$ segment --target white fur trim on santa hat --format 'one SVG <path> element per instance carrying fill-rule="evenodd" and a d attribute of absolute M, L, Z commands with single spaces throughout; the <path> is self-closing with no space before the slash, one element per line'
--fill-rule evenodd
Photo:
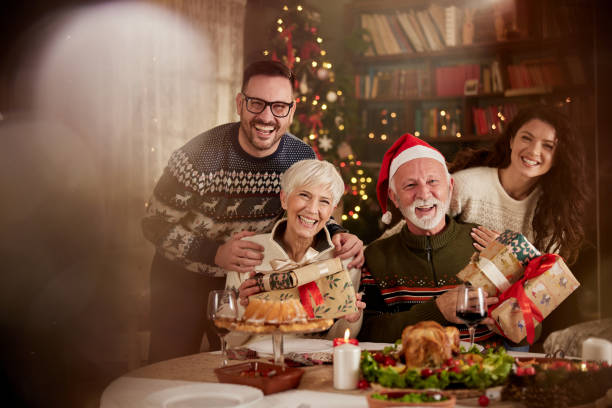
<path fill-rule="evenodd" d="M 389 174 L 389 181 L 391 179 L 400 166 L 411 160 L 421 158 L 430 158 L 436 160 L 442 164 L 448 173 L 445 160 L 442 154 L 432 148 L 421 145 L 416 145 L 403 151 L 393 159 L 390 165 Z"/>
<path fill-rule="evenodd" d="M 381 221 L 385 224 L 389 225 L 392 219 L 392 214 L 390 211 L 386 211 L 381 218 Z"/>

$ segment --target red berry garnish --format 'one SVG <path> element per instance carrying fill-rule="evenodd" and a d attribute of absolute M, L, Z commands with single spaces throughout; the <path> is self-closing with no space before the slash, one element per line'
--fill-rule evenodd
<path fill-rule="evenodd" d="M 375 352 L 373 358 L 374 356 L 375 361 L 381 364 L 384 363 L 385 359 L 385 356 L 380 352 Z"/>
<path fill-rule="evenodd" d="M 432 375 L 433 373 L 433 371 L 431 369 L 427 368 L 423 368 L 421 371 L 421 377 L 426 378 Z"/>
<path fill-rule="evenodd" d="M 483 407 L 485 407 L 489 405 L 490 401 L 490 399 L 484 394 L 480 396 L 478 400 L 478 404 Z"/>
<path fill-rule="evenodd" d="M 366 389 L 370 387 L 370 385 L 368 381 L 364 379 L 360 379 L 357 385 L 359 389 Z"/>
<path fill-rule="evenodd" d="M 530 375 L 528 376 L 535 375 L 535 368 L 533 366 L 529 366 L 524 368 L 524 375 Z"/>
<path fill-rule="evenodd" d="M 395 366 L 397 362 L 396 361 L 395 359 L 389 356 L 385 356 L 383 364 L 386 366 Z"/>

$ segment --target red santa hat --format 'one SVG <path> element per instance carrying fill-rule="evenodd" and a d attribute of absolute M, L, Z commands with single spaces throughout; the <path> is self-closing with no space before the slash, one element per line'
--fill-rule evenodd
<path fill-rule="evenodd" d="M 377 197 L 383 213 L 382 220 L 385 224 L 389 224 L 393 215 L 387 209 L 387 205 L 389 182 L 400 166 L 412 160 L 422 158 L 430 158 L 436 160 L 442 164 L 448 173 L 444 156 L 437 150 L 424 141 L 410 134 L 404 134 L 390 147 L 384 155 L 377 183 Z"/>

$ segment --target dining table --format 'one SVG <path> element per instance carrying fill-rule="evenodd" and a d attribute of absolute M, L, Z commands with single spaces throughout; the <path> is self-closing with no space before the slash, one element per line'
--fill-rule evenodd
<path fill-rule="evenodd" d="M 222 365 L 222 355 L 218 352 L 203 352 L 201 353 L 159 362 L 138 368 L 123 375 L 110 383 L 103 393 L 100 408 L 164 407 L 171 408 L 204 407 L 252 407 L 279 408 L 368 407 L 366 395 L 373 389 L 336 390 L 333 385 L 333 364 L 317 364 L 301 367 L 304 371 L 297 388 L 266 395 L 258 389 L 241 385 L 220 383 L 214 370 Z M 271 355 L 260 349 L 255 358 L 246 360 L 230 360 L 229 365 L 240 364 L 249 361 L 271 362 Z M 508 401 L 496 401 L 494 397 L 489 406 L 499 408 L 519 408 L 524 406 L 520 403 Z M 457 400 L 457 407 L 478 407 L 478 397 Z M 377 343 L 361 343 L 362 349 L 379 350 L 389 344 Z M 516 357 L 544 357 L 542 353 L 508 352 Z M 501 387 L 497 387 L 496 392 L 498 396 Z"/>

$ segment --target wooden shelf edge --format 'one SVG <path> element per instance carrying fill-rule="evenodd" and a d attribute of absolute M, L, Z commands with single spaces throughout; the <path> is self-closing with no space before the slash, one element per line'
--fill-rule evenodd
<path fill-rule="evenodd" d="M 508 89 L 503 92 L 482 94 L 470 95 L 442 96 L 416 97 L 382 97 L 366 99 L 358 98 L 357 101 L 365 103 L 383 103 L 424 102 L 447 101 L 478 99 L 509 98 L 518 98 L 526 96 L 543 95 L 565 95 L 572 96 L 592 92 L 592 87 L 588 85 L 574 85 L 572 86 L 556 88 L 551 87 L 513 88 Z"/>
<path fill-rule="evenodd" d="M 451 57 L 455 57 L 468 58 L 481 55 L 495 55 L 501 52 L 512 51 L 525 51 L 543 49 L 548 50 L 561 47 L 565 48 L 584 43 L 585 35 L 568 38 L 524 39 L 508 40 L 474 44 L 452 47 L 448 47 L 438 51 L 420 52 L 415 52 L 395 54 L 368 56 L 359 55 L 353 56 L 353 61 L 357 64 L 367 64 L 397 62 L 409 60 L 440 59 L 445 59 Z"/>

